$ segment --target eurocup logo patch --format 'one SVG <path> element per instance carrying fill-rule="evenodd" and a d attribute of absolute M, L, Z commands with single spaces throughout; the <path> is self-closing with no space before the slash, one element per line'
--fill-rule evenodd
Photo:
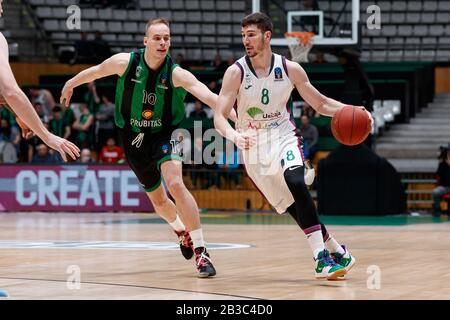
<path fill-rule="evenodd" d="M 280 67 L 276 67 L 274 70 L 275 80 L 283 80 L 283 78 L 282 71 Z"/>
<path fill-rule="evenodd" d="M 168 89 L 168 86 L 167 88 L 166 84 L 168 77 L 167 73 L 163 73 L 160 78 L 160 84 L 157 86 L 163 89 Z"/>
<path fill-rule="evenodd" d="M 162 147 L 163 154 L 164 152 L 165 154 L 168 153 L 169 149 L 169 146 L 166 144 L 165 143 Z"/>
<path fill-rule="evenodd" d="M 165 83 L 167 80 L 167 73 L 163 73 L 161 76 L 161 84 L 165 84 Z"/>

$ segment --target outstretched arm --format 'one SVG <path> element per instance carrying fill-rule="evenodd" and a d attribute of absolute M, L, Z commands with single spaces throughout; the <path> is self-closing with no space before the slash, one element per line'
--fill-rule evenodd
<path fill-rule="evenodd" d="M 182 87 L 185 89 L 201 101 L 212 108 L 216 113 L 217 107 L 217 101 L 218 97 L 215 93 L 211 92 L 207 86 L 201 82 L 190 72 L 180 67 L 176 67 L 173 71 L 173 83 L 175 87 Z M 230 114 L 230 119 L 236 123 L 237 118 L 235 112 Z"/>
<path fill-rule="evenodd" d="M 292 81 L 299 93 L 305 101 L 309 103 L 316 111 L 323 115 L 332 117 L 336 111 L 345 106 L 345 104 L 335 100 L 327 97 L 323 95 L 311 84 L 307 75 L 303 68 L 297 63 L 290 61 L 286 60 L 290 80 Z"/>
<path fill-rule="evenodd" d="M 74 88 L 82 84 L 91 82 L 97 79 L 116 74 L 120 76 L 125 72 L 129 62 L 130 57 L 130 53 L 119 53 L 107 59 L 99 65 L 94 66 L 82 71 L 72 78 L 68 80 L 62 90 L 60 101 L 61 104 L 67 107 L 69 106 L 73 91 Z"/>
<path fill-rule="evenodd" d="M 50 147 L 56 150 L 61 154 L 62 158 L 66 161 L 66 153 L 70 155 L 74 160 L 79 154 L 79 149 L 72 143 L 50 133 L 45 127 L 25 94 L 19 87 L 15 79 L 9 64 L 9 60 L 8 45 L 4 36 L 0 32 L 0 90 L 5 100 L 17 117 L 20 126 L 31 130 L 45 143 Z"/>
<path fill-rule="evenodd" d="M 310 83 L 307 75 L 303 68 L 298 64 L 291 61 L 286 61 L 289 73 L 289 77 L 294 84 L 297 89 L 299 93 L 304 99 L 307 102 L 319 113 L 323 115 L 332 117 L 338 110 L 342 108 L 347 105 L 340 102 L 330 98 L 323 95 Z M 368 115 L 371 122 L 371 126 L 373 127 L 374 122 L 370 112 L 366 110 L 362 105 L 361 108 L 365 110 Z"/>
<path fill-rule="evenodd" d="M 234 111 L 233 107 L 236 100 L 241 81 L 241 71 L 237 66 L 233 65 L 226 70 L 223 80 L 222 87 L 218 98 L 217 107 L 217 111 L 214 115 L 214 122 L 216 130 L 224 137 L 232 141 L 241 149 L 247 149 L 253 145 L 255 141 L 253 137 L 248 136 L 241 134 L 232 128 L 226 119 L 229 117 L 231 111 Z"/>

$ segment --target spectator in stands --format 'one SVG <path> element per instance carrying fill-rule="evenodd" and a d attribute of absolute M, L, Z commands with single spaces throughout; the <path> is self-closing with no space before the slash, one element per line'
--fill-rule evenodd
<path fill-rule="evenodd" d="M 43 110 L 42 109 L 43 113 L 46 117 L 49 117 L 52 111 L 56 104 L 56 103 L 52 94 L 49 90 L 45 89 L 34 88 L 30 88 L 29 91 L 33 105 L 39 104 L 42 106 Z"/>
<path fill-rule="evenodd" d="M 19 129 L 15 126 L 11 126 L 8 118 L 1 118 L 0 123 L 0 163 L 13 163 L 17 162 L 20 145 L 21 138 Z"/>
<path fill-rule="evenodd" d="M 53 114 L 52 118 L 49 123 L 49 130 L 54 134 L 65 139 L 69 138 L 71 134 L 71 131 L 70 124 L 67 123 L 62 116 L 62 108 L 58 105 L 56 105 L 53 109 Z"/>
<path fill-rule="evenodd" d="M 18 157 L 16 149 L 12 143 L 11 142 L 3 141 L 0 140 L 0 164 L 3 163 L 15 163 L 18 161 Z"/>
<path fill-rule="evenodd" d="M 93 125 L 94 121 L 93 116 L 90 112 L 86 104 L 80 104 L 80 114 L 79 116 L 72 125 L 72 128 L 77 131 L 75 139 L 75 144 L 81 148 L 90 148 L 92 141 L 92 133 Z"/>
<path fill-rule="evenodd" d="M 433 215 L 438 216 L 442 213 L 441 212 L 440 203 L 443 195 L 450 193 L 450 143 L 445 147 L 441 147 L 441 153 L 439 158 L 440 160 L 437 172 L 436 171 L 437 181 L 437 187 L 434 189 L 432 194 L 433 198 Z"/>
<path fill-rule="evenodd" d="M 85 32 L 83 30 L 80 34 L 80 39 L 76 41 L 74 45 L 75 49 L 75 62 L 78 63 L 89 63 L 93 62 L 93 55 L 94 53 L 91 41 L 89 41 L 87 37 L 89 35 Z"/>
<path fill-rule="evenodd" d="M 97 162 L 92 158 L 92 154 L 90 149 L 88 148 L 83 148 L 81 151 L 81 153 L 80 157 L 77 161 L 78 163 L 89 164 L 93 164 Z"/>
<path fill-rule="evenodd" d="M 207 85 L 210 90 L 214 93 L 219 94 L 220 92 L 220 88 L 217 83 L 217 80 L 214 80 L 210 81 Z"/>
<path fill-rule="evenodd" d="M 24 143 L 27 145 L 23 148 L 27 150 L 26 152 L 27 152 L 26 162 L 31 162 L 35 153 L 36 149 L 37 146 L 44 143 L 38 136 L 34 136 L 29 139 L 24 141 Z"/>
<path fill-rule="evenodd" d="M 301 115 L 301 123 L 300 134 L 303 138 L 304 146 L 304 156 L 306 160 L 312 160 L 316 152 L 316 147 L 318 140 L 318 129 L 314 125 L 310 124 L 310 118 L 305 115 Z"/>
<path fill-rule="evenodd" d="M 329 62 L 326 60 L 323 52 L 319 51 L 320 52 L 316 52 L 315 56 L 315 60 L 311 63 L 318 64 L 324 64 Z"/>
<path fill-rule="evenodd" d="M 48 115 L 45 113 L 43 105 L 39 102 L 37 102 L 33 104 L 33 106 L 35 109 L 40 119 L 44 124 L 47 128 L 48 127 L 49 119 L 51 115 Z"/>
<path fill-rule="evenodd" d="M 189 117 L 200 118 L 207 118 L 207 114 L 206 113 L 203 109 L 203 105 L 201 101 L 200 100 L 196 100 L 194 106 L 194 110 L 190 113 Z"/>
<path fill-rule="evenodd" d="M 311 105 L 310 105 L 305 101 L 304 100 L 302 108 L 302 112 L 301 115 L 305 115 L 309 117 L 310 119 L 314 117 L 320 117 L 320 114 L 313 109 Z"/>
<path fill-rule="evenodd" d="M 62 117 L 65 123 L 71 128 L 76 119 L 75 116 L 74 112 L 72 108 L 64 108 L 63 110 Z M 74 133 L 72 129 L 69 138 L 70 141 L 74 140 L 73 135 L 74 137 Z"/>
<path fill-rule="evenodd" d="M 9 142 L 16 148 L 16 153 L 20 152 L 19 151 L 19 146 L 21 139 L 21 134 L 18 128 L 14 126 L 15 127 L 12 127 L 8 119 L 1 119 L 0 124 L 0 141 Z"/>
<path fill-rule="evenodd" d="M 114 128 L 114 116 L 115 104 L 111 102 L 109 98 L 105 94 L 102 97 L 102 103 L 99 108 L 99 110 L 96 115 L 97 125 L 98 130 L 97 135 L 98 142 L 97 146 L 98 146 L 97 150 L 100 150 L 105 144 L 108 138 L 113 137 L 115 140 L 116 136 L 116 131 Z"/>
<path fill-rule="evenodd" d="M 221 56 L 220 53 L 217 53 L 212 63 L 212 65 L 214 69 L 214 71 L 225 72 L 228 66 L 226 61 L 223 61 Z"/>
<path fill-rule="evenodd" d="M 101 100 L 97 92 L 97 89 L 94 81 L 87 83 L 88 90 L 85 95 L 84 97 L 84 101 L 87 105 L 89 110 L 92 114 L 95 114 L 98 110 L 99 105 L 101 102 Z"/>
<path fill-rule="evenodd" d="M 124 160 L 124 153 L 123 149 L 119 146 L 116 145 L 116 143 L 115 139 L 111 137 L 107 139 L 106 144 L 102 149 L 99 156 L 99 162 L 102 163 L 113 164 L 117 163 L 122 160 Z"/>
<path fill-rule="evenodd" d="M 7 108 L 3 105 L 0 104 L 0 119 L 7 119 L 9 122 L 11 126 L 17 126 L 16 120 L 15 119 L 15 115 Z"/>
<path fill-rule="evenodd" d="M 92 45 L 94 57 L 93 63 L 100 63 L 104 60 L 108 58 L 112 55 L 111 49 L 108 43 L 102 38 L 102 34 L 100 31 L 96 31 L 95 35 L 95 39 Z"/>
<path fill-rule="evenodd" d="M 36 146 L 36 153 L 33 157 L 31 163 L 34 164 L 56 164 L 61 162 L 61 160 L 59 156 L 50 152 L 48 147 L 44 144 L 40 144 Z"/>

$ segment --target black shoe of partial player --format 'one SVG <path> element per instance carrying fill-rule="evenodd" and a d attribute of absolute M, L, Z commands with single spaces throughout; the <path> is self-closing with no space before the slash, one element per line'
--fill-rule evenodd
<path fill-rule="evenodd" d="M 178 237 L 179 241 L 180 249 L 184 258 L 188 260 L 192 258 L 194 254 L 193 242 L 188 231 L 181 231 L 179 232 L 175 231 Z"/>
<path fill-rule="evenodd" d="M 198 272 L 198 276 L 199 278 L 203 278 L 212 277 L 216 275 L 216 271 L 212 263 L 212 261 L 205 247 L 199 247 L 195 249 L 195 256 L 196 264 Z"/>

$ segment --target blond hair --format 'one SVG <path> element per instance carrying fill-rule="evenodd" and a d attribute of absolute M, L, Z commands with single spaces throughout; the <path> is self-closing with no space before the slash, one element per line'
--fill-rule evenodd
<path fill-rule="evenodd" d="M 150 26 L 157 24 L 165 24 L 166 26 L 170 28 L 170 24 L 168 20 L 163 18 L 158 18 L 150 20 L 149 20 L 146 25 L 145 34 L 147 34 L 147 32 Z"/>

